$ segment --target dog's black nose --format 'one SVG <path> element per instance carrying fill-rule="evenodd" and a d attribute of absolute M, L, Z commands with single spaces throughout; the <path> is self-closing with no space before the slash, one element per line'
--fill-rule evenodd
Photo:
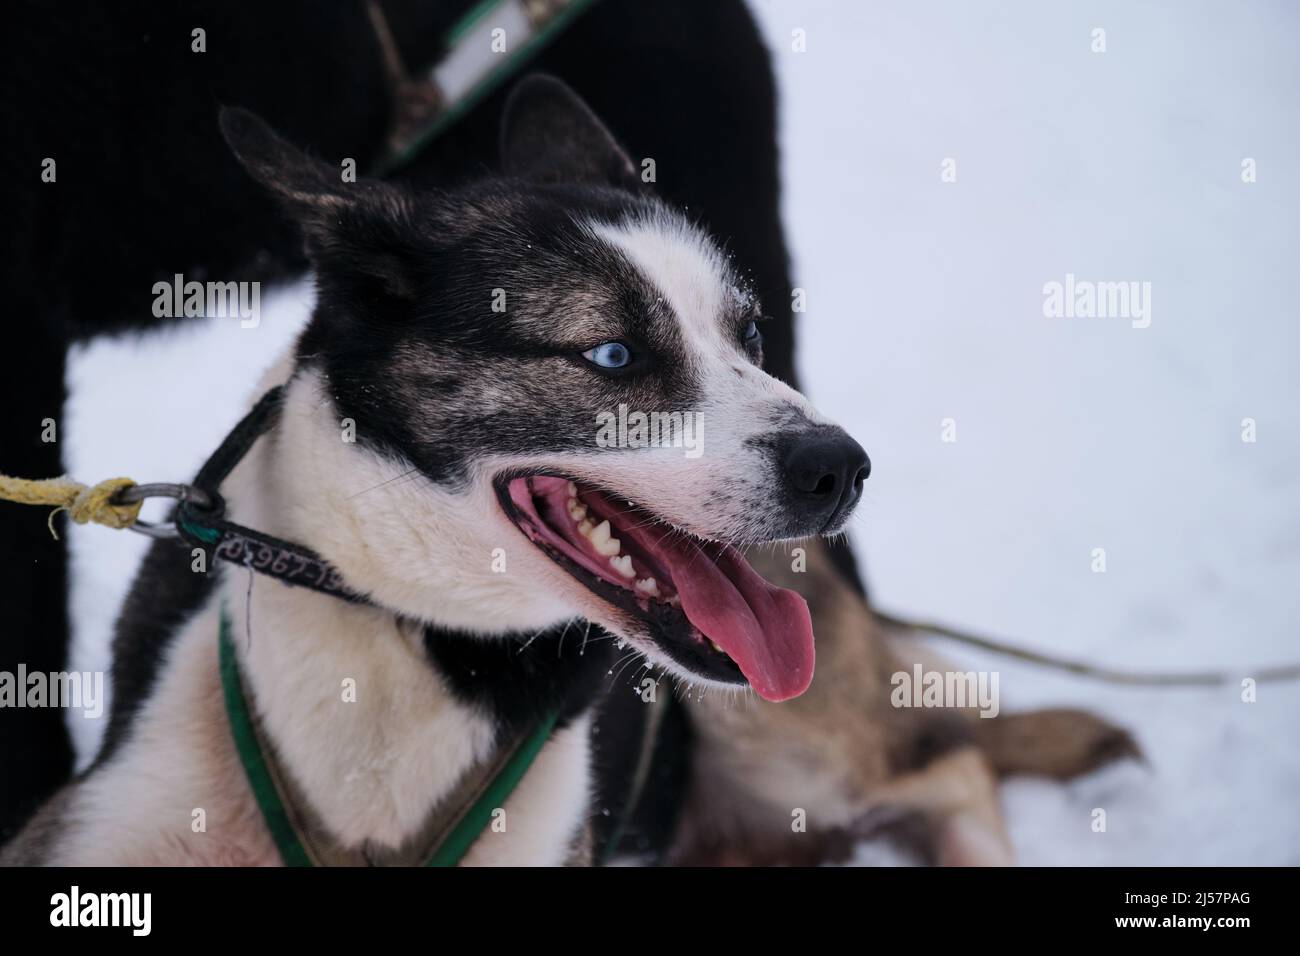
<path fill-rule="evenodd" d="M 794 511 L 799 518 L 811 525 L 808 532 L 834 530 L 857 502 L 870 471 L 870 462 L 863 448 L 841 428 L 834 426 L 819 426 L 810 430 L 785 434 L 777 441 L 778 456 Z"/>

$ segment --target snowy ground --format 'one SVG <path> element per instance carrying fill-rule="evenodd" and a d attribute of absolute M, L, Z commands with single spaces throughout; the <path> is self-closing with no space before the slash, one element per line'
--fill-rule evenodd
<path fill-rule="evenodd" d="M 874 595 L 885 608 L 934 617 L 1114 666 L 1168 670 L 1219 668 L 1247 678 L 1256 666 L 1300 658 L 1300 383 L 1300 319 L 1290 283 L 1299 246 L 1300 8 L 1288 3 L 792 2 L 756 2 L 781 78 L 787 227 L 798 284 L 807 291 L 800 365 L 814 399 L 863 441 L 876 467 L 854 528 Z M 941 644 L 966 666 L 1000 671 L 1003 708 L 1084 704 L 1135 730 L 1151 767 L 1123 766 L 1068 786 L 1016 781 L 1005 788 L 1005 806 L 1021 861 L 1033 864 L 1300 864 L 1300 684 L 1261 685 L 1256 703 L 1242 703 L 1240 690 L 1128 690 L 1090 683 Z M 232 407 L 301 322 L 310 293 L 299 285 L 265 297 L 258 331 L 224 320 L 80 350 L 71 364 L 70 473 L 164 480 L 189 476 L 232 421 Z M 109 622 L 143 547 L 140 537 L 80 528 L 73 533 L 78 667 L 105 666 Z M 1139 329 L 1126 318 L 1044 318 L 1042 286 L 1070 274 L 1086 280 L 1151 282 L 1151 326 Z M 84 748 L 94 745 L 98 722 L 72 719 Z M 1091 811 L 1107 809 L 1107 833 L 1090 831 Z M 1257 182 L 1242 183 L 1242 159 L 1256 160 Z M 1242 442 L 1243 418 L 1257 421 L 1257 442 Z M 940 441 L 943 419 L 955 420 L 956 442 Z M 940 181 L 946 158 L 956 160 L 957 182 Z M 1106 52 L 1092 53 L 1094 28 L 1105 29 Z M 1093 573 L 1094 548 L 1105 548 L 1106 573 Z M 805 30 L 807 52 L 792 51 L 793 30 Z M 888 855 L 866 848 L 862 861 L 889 862 Z"/>

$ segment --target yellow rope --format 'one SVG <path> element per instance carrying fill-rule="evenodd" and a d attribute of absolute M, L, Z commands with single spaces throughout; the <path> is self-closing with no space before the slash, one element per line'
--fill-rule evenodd
<path fill-rule="evenodd" d="M 116 505 L 110 500 L 121 491 L 136 484 L 133 480 L 126 478 L 114 478 L 89 486 L 64 478 L 32 480 L 0 475 L 0 499 L 23 504 L 56 506 L 49 516 L 49 526 L 52 536 L 59 538 L 52 522 L 60 511 L 67 511 L 74 522 L 81 524 L 93 522 L 117 529 L 128 528 L 136 522 L 143 502 Z"/>

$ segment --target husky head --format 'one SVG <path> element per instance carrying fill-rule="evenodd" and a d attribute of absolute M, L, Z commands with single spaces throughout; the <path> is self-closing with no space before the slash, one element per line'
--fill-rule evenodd
<path fill-rule="evenodd" d="M 800 596 L 763 581 L 740 555 L 746 545 L 837 532 L 855 506 L 870 466 L 863 449 L 794 390 L 763 372 L 760 302 L 712 239 L 687 218 L 646 191 L 630 158 L 582 101 L 558 80 L 535 75 L 519 84 L 507 104 L 501 136 L 503 175 L 450 193 L 417 193 L 378 181 L 343 182 L 337 167 L 305 157 L 246 112 L 225 111 L 222 129 L 245 168 L 277 194 L 302 226 L 317 274 L 318 307 L 297 348 L 298 371 L 316 375 L 332 417 L 355 421 L 356 444 L 332 443 L 341 470 L 393 478 L 363 500 L 372 526 L 385 508 L 431 553 L 384 572 L 411 585 L 400 593 L 390 580 L 356 580 L 345 554 L 324 550 L 352 581 L 380 595 L 429 593 L 431 600 L 384 597 L 403 612 L 462 631 L 529 632 L 577 617 L 596 623 L 679 676 L 703 682 L 750 685 L 774 701 L 801 694 L 812 678 L 814 655 L 809 611 Z"/>

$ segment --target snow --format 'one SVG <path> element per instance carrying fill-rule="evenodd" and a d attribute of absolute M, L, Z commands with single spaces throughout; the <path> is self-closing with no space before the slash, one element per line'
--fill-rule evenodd
<path fill-rule="evenodd" d="M 1260 666 L 1300 659 L 1300 383 L 1300 321 L 1291 284 L 1300 223 L 1294 159 L 1300 152 L 1300 8 L 1280 3 L 877 3 L 757 1 L 755 7 L 777 63 L 782 100 L 784 214 L 797 284 L 806 291 L 799 364 L 812 398 L 866 446 L 875 467 L 853 528 L 874 597 L 891 612 L 922 615 L 1115 667 L 1169 671 L 1220 669 L 1242 678 Z M 1124 764 L 1067 785 L 1019 779 L 1004 787 L 1004 806 L 1020 861 L 1030 864 L 1300 864 L 1300 683 L 1259 685 L 1257 702 L 1243 703 L 1239 684 L 1196 690 L 1127 689 L 1089 682 L 939 641 L 934 646 L 965 667 L 999 671 L 1003 709 L 1084 705 L 1135 731 L 1150 765 Z M 69 368 L 68 469 L 83 479 L 124 474 L 146 481 L 186 479 L 228 428 L 263 368 L 286 346 L 310 308 L 311 289 L 302 283 L 263 296 L 263 322 L 254 330 L 226 318 L 78 349 Z M 105 667 L 112 616 L 146 541 L 137 535 L 74 528 L 75 667 Z M 1043 284 L 1078 280 L 1151 282 L 1151 326 L 1136 329 L 1128 318 L 1045 318 Z M 72 718 L 85 757 L 101 722 Z M 878 846 L 866 846 L 859 863 L 899 862 Z M 1107 832 L 1091 832 L 1093 809 L 1107 810 Z M 940 181 L 944 159 L 956 160 L 957 182 Z M 1257 421 L 1257 442 L 1242 442 L 1244 418 Z M 1257 161 L 1257 182 L 1240 178 L 1245 157 Z M 790 49 L 794 29 L 806 31 L 806 53 Z M 1106 52 L 1092 53 L 1094 28 L 1105 29 Z M 943 420 L 954 420 L 957 441 L 941 441 Z M 1095 548 L 1105 549 L 1106 572 L 1093 572 Z"/>

